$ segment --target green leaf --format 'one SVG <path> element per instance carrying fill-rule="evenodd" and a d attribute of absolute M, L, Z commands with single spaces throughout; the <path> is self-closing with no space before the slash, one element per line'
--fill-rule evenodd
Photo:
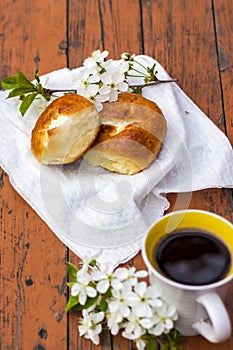
<path fill-rule="evenodd" d="M 33 90 L 31 89 L 22 88 L 18 87 L 19 88 L 16 88 L 12 90 L 11 91 L 8 95 L 7 98 L 10 98 L 23 95 L 29 93 L 34 92 L 35 90 L 34 88 Z"/>
<path fill-rule="evenodd" d="M 163 341 L 163 346 L 162 344 L 161 350 L 181 350 L 181 346 L 179 346 L 180 340 L 180 335 L 179 331 L 174 328 L 169 332 L 170 333 L 164 335 L 165 341 Z"/>
<path fill-rule="evenodd" d="M 74 282 L 67 282 L 66 284 L 71 290 L 72 286 L 76 283 Z"/>
<path fill-rule="evenodd" d="M 92 298 L 88 298 L 85 304 L 83 305 L 79 304 L 79 303 L 73 308 L 75 312 L 76 311 L 81 311 L 85 309 L 87 309 L 94 305 L 96 302 L 98 298 L 98 294 L 96 297 Z"/>
<path fill-rule="evenodd" d="M 104 311 L 105 312 L 107 310 L 108 306 L 108 304 L 105 299 L 102 299 L 99 306 L 100 311 Z"/>
<path fill-rule="evenodd" d="M 157 344 L 155 339 L 149 339 L 147 342 L 146 350 L 155 350 L 157 348 Z"/>
<path fill-rule="evenodd" d="M 67 312 L 75 307 L 79 302 L 79 298 L 76 296 L 70 296 L 70 297 L 66 306 L 66 312 Z"/>
<path fill-rule="evenodd" d="M 69 277 L 72 280 L 70 281 L 76 282 L 77 280 L 77 274 L 78 268 L 76 266 L 69 262 L 66 263 L 67 269 L 67 270 Z"/>
<path fill-rule="evenodd" d="M 9 76 L 2 80 L 1 84 L 3 89 L 8 90 L 18 87 L 17 78 L 17 76 Z"/>
<path fill-rule="evenodd" d="M 17 79 L 18 85 L 19 87 L 31 89 L 35 89 L 34 85 L 29 81 L 23 72 L 19 71 L 18 72 Z"/>
<path fill-rule="evenodd" d="M 20 106 L 20 111 L 22 115 L 23 116 L 31 105 L 37 95 L 37 92 L 29 94 L 28 95 L 24 97 L 22 102 Z"/>

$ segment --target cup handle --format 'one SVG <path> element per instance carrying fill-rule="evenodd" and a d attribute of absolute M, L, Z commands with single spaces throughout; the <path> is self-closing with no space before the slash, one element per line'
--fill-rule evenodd
<path fill-rule="evenodd" d="M 221 299 L 218 294 L 212 292 L 208 293 L 202 295 L 198 297 L 196 301 L 202 305 L 205 309 L 208 315 L 209 320 L 201 320 L 193 324 L 192 327 L 200 333 L 206 339 L 213 343 L 218 343 L 227 340 L 231 335 L 231 324 L 230 319 L 222 300 Z"/>

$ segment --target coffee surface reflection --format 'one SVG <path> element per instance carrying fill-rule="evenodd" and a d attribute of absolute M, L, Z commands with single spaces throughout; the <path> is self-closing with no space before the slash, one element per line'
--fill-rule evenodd
<path fill-rule="evenodd" d="M 216 282 L 224 278 L 229 272 L 231 265 L 231 256 L 226 244 L 214 235 L 209 232 L 203 230 L 199 230 L 195 228 L 186 228 L 184 229 L 179 229 L 163 237 L 155 246 L 153 255 L 154 265 L 158 267 L 163 275 L 174 281 L 183 284 L 197 286 L 209 284 Z"/>

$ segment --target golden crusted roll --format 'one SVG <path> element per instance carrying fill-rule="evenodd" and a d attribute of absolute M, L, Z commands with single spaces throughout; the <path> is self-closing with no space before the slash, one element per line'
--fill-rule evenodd
<path fill-rule="evenodd" d="M 100 120 L 99 115 L 92 103 L 82 96 L 75 94 L 67 94 L 58 98 L 51 103 L 39 117 L 32 132 L 31 139 L 31 150 L 36 159 L 41 163 L 46 164 L 64 164 L 72 162 L 76 160 L 82 156 L 94 141 L 100 128 Z"/>
<path fill-rule="evenodd" d="M 95 141 L 90 148 L 84 155 L 84 159 L 90 164 L 94 166 L 101 166 L 113 172 L 131 175 L 139 172 L 148 167 L 157 156 L 161 148 L 167 129 L 167 124 L 162 112 L 156 103 L 136 94 L 130 93 L 121 93 L 118 98 L 117 102 L 105 102 L 103 109 L 100 114 L 101 122 L 100 130 Z"/>

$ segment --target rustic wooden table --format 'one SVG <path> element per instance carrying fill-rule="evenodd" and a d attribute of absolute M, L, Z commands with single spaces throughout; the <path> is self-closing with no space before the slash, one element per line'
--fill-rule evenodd
<path fill-rule="evenodd" d="M 191 98 L 228 137 L 233 144 L 233 28 L 232 24 L 233 12 L 233 0 L 70 0 L 66 1 L 44 0 L 0 0 L 0 29 L 1 57 L 0 78 L 15 74 L 19 68 L 32 78 L 37 67 L 41 74 L 64 67 L 73 68 L 79 66 L 90 53 L 97 48 L 109 50 L 111 58 L 119 58 L 121 53 L 127 51 L 138 54 L 144 53 L 157 59 L 164 66 L 171 76 L 179 79 L 179 85 Z M 119 336 L 112 338 L 106 333 L 103 337 L 99 346 L 94 346 L 88 341 L 78 336 L 76 314 L 66 314 L 65 309 L 68 293 L 66 285 L 67 278 L 65 260 L 78 264 L 78 258 L 62 244 L 46 225 L 10 185 L 7 173 L 0 171 L 0 191 L 1 214 L 0 218 L 1 244 L 0 330 L 0 350 L 43 350 L 132 349 L 132 344 Z M 233 199 L 231 190 L 213 188 L 193 193 L 190 208 L 209 210 L 233 221 Z M 233 337 L 225 343 L 213 345 L 198 336 L 181 339 L 184 350 L 209 350 L 213 349 L 226 350 L 233 349 Z M 231 318 L 233 318 L 233 286 L 228 294 L 227 305 Z M 144 266 L 140 253 L 131 262 L 138 268 Z M 176 195 L 170 195 L 171 211 L 176 199 Z"/>

